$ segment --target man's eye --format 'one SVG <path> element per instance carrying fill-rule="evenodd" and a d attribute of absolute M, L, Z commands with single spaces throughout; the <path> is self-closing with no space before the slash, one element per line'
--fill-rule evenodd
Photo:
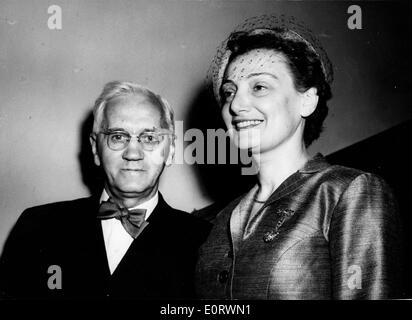
<path fill-rule="evenodd" d="M 153 134 L 145 134 L 141 136 L 140 139 L 143 143 L 150 144 L 156 144 L 160 142 L 160 136 Z"/>
<path fill-rule="evenodd" d="M 127 136 L 126 136 L 122 134 L 112 134 L 111 133 L 110 138 L 112 142 L 121 143 L 127 141 Z"/>

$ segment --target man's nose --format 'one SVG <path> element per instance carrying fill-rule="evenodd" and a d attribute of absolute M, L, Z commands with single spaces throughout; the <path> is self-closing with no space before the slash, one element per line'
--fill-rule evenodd
<path fill-rule="evenodd" d="M 130 141 L 123 153 L 123 158 L 126 160 L 131 161 L 142 160 L 144 157 L 144 152 L 140 143 L 137 139 L 133 138 L 132 137 Z"/>

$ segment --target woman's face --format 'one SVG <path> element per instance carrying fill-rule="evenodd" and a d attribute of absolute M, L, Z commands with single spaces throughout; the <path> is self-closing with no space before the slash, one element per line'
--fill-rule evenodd
<path fill-rule="evenodd" d="M 304 122 L 303 115 L 304 94 L 297 91 L 294 86 L 293 79 L 283 55 L 272 50 L 264 49 L 256 49 L 235 58 L 228 66 L 221 87 L 223 108 L 222 115 L 232 140 L 241 149 L 250 148 L 253 153 L 261 153 L 277 148 L 286 143 L 294 137 L 294 140 L 299 139 L 303 142 L 303 128 Z"/>

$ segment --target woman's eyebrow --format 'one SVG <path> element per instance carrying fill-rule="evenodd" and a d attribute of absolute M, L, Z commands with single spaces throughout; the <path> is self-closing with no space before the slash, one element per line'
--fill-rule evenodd
<path fill-rule="evenodd" d="M 259 72 L 257 73 L 252 73 L 247 75 L 246 77 L 249 78 L 256 76 L 265 75 L 267 75 L 275 79 L 275 80 L 279 80 L 279 78 L 275 75 L 273 73 L 265 72 Z"/>
<path fill-rule="evenodd" d="M 244 77 L 248 79 L 257 76 L 266 75 L 271 77 L 276 80 L 280 80 L 279 79 L 275 74 L 268 72 L 259 72 L 255 73 L 251 73 L 245 76 L 247 77 Z M 234 84 L 234 81 L 228 78 L 224 78 L 222 82 L 222 86 L 227 83 Z"/>

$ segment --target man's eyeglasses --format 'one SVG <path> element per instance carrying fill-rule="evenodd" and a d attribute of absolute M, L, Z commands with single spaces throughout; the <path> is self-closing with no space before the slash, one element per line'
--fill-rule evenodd
<path fill-rule="evenodd" d="M 143 150 L 148 151 L 152 151 L 158 147 L 160 143 L 164 140 L 164 136 L 168 135 L 172 135 L 174 137 L 173 133 L 167 130 L 162 131 L 152 131 L 143 132 L 138 135 L 131 135 L 125 131 L 106 131 L 96 133 L 98 134 L 103 134 L 107 136 L 107 144 L 110 149 L 115 151 L 119 151 L 127 148 L 129 144 L 132 137 L 135 136 L 142 147 Z"/>

